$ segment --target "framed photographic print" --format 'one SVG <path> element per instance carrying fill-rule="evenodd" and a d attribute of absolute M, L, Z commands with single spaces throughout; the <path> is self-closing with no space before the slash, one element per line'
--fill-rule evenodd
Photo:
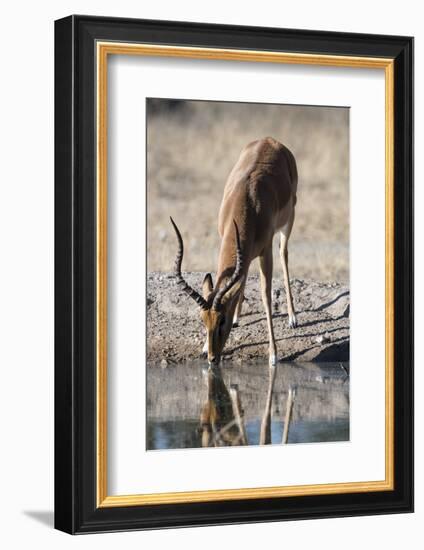
<path fill-rule="evenodd" d="M 55 526 L 63 531 L 77 533 L 403 512 L 413 509 L 413 38 L 401 37 L 74 16 L 55 23 Z"/>

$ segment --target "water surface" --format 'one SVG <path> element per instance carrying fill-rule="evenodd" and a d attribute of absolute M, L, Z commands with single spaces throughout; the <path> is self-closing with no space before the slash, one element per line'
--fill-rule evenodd
<path fill-rule="evenodd" d="M 212 369 L 199 362 L 171 365 L 164 368 L 157 364 L 149 364 L 147 372 L 147 450 L 217 447 L 235 445 L 282 444 L 285 425 L 289 430 L 284 441 L 288 444 L 345 441 L 349 440 L 349 363 L 282 363 L 271 369 L 264 363 L 239 364 L 227 361 Z"/>

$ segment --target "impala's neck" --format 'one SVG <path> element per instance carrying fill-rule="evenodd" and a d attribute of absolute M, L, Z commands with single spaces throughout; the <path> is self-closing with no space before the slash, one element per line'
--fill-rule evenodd
<path fill-rule="evenodd" d="M 234 272 L 236 264 L 236 243 L 233 223 L 228 223 L 222 238 L 218 261 L 216 288 L 218 288 L 224 285 Z M 244 227 L 243 226 L 239 227 L 241 249 L 243 257 L 243 268 L 242 273 L 245 277 L 249 268 L 250 260 L 249 240 Z"/>

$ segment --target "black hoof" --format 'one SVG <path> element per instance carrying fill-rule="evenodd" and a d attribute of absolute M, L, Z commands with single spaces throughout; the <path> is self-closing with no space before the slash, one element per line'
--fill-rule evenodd
<path fill-rule="evenodd" d="M 232 326 L 233 328 L 237 328 L 239 325 L 239 323 L 238 322 L 234 322 Z"/>

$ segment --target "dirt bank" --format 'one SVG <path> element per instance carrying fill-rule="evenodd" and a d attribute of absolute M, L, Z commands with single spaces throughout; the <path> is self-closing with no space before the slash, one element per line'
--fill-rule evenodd
<path fill-rule="evenodd" d="M 292 289 L 298 323 L 298 328 L 292 329 L 288 328 L 285 296 L 281 280 L 273 279 L 273 306 L 274 328 L 277 342 L 279 359 L 285 361 L 349 361 L 349 286 L 336 283 L 324 283 L 296 279 L 292 279 Z M 204 332 L 196 305 L 190 298 L 176 288 L 172 276 L 157 272 L 148 274 L 147 297 L 147 357 L 149 362 L 164 366 L 171 363 L 199 358 L 204 341 Z M 246 286 L 244 308 L 239 327 L 233 329 L 226 346 L 224 361 L 229 359 L 243 361 L 267 357 L 268 337 L 264 310 L 261 299 L 259 281 L 257 275 L 250 275 Z M 200 289 L 204 273 L 185 273 L 186 280 L 194 287 Z"/>

